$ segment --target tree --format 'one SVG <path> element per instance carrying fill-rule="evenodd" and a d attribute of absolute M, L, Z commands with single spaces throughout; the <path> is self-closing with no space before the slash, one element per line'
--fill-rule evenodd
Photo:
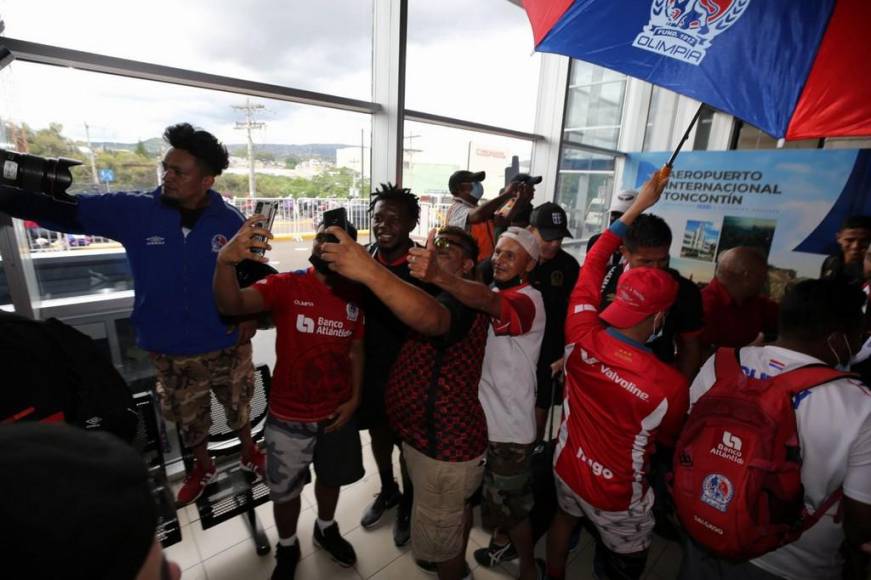
<path fill-rule="evenodd" d="M 29 146 L 29 153 L 44 157 L 65 157 L 75 159 L 81 159 L 82 153 L 75 144 L 74 142 L 62 135 L 63 127 L 61 123 L 50 123 L 48 128 L 34 131 L 27 125 L 23 124 L 21 128 L 24 132 Z"/>

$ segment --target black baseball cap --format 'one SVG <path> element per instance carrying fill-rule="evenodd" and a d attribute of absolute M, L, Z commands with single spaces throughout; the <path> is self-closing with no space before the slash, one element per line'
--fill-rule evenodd
<path fill-rule="evenodd" d="M 552 202 L 545 202 L 534 209 L 530 220 L 530 224 L 537 229 L 544 240 L 550 241 L 567 237 L 571 239 L 572 235 L 567 228 L 567 215 L 564 209 L 557 204 Z"/>
<path fill-rule="evenodd" d="M 96 580 L 135 580 L 154 542 L 158 517 L 144 460 L 132 447 L 108 433 L 84 430 L 63 424 L 30 423 L 0 425 L 0 495 L 0 545 L 19 562 L 26 564 L 28 573 L 17 577 L 44 578 L 87 577 Z"/>
<path fill-rule="evenodd" d="M 524 183 L 531 185 L 536 185 L 542 182 L 543 178 L 542 176 L 533 176 L 529 174 L 525 173 L 517 173 L 511 180 L 511 182 Z"/>
<path fill-rule="evenodd" d="M 485 171 L 476 172 L 472 172 L 465 170 L 460 170 L 453 173 L 449 179 L 449 190 L 451 193 L 455 193 L 460 184 L 472 182 L 482 182 L 486 177 Z"/>

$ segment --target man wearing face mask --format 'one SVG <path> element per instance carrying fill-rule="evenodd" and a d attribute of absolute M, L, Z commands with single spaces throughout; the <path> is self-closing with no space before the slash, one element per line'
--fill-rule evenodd
<path fill-rule="evenodd" d="M 176 503 L 183 505 L 195 501 L 217 473 L 206 446 L 211 423 L 209 390 L 223 404 L 230 427 L 237 431 L 242 441 L 242 468 L 262 476 L 265 458 L 252 440 L 249 417 L 254 384 L 251 338 L 256 330 L 256 320 L 234 325 L 221 318 L 210 289 L 218 252 L 244 221 L 244 216 L 212 189 L 216 178 L 228 165 L 228 152 L 214 135 L 183 122 L 166 128 L 163 138 L 170 146 L 162 163 L 162 185 L 152 192 L 123 192 L 77 196 L 75 204 L 60 203 L 44 195 L 0 189 L 0 210 L 19 218 L 38 220 L 43 226 L 66 232 L 98 235 L 118 240 L 125 248 L 136 288 L 132 318 L 139 347 L 149 352 L 158 376 L 157 390 L 164 416 L 177 424 L 185 445 L 191 449 L 196 462 L 178 493 Z"/>
<path fill-rule="evenodd" d="M 844 495 L 839 503 L 794 542 L 746 563 L 728 563 L 717 560 L 692 543 L 687 544 L 681 577 L 688 580 L 697 578 L 748 579 L 752 578 L 827 579 L 842 578 L 843 555 L 847 557 L 844 578 L 864 578 L 868 561 L 860 546 L 871 539 L 871 391 L 856 379 L 844 378 L 800 392 L 792 398 L 801 454 L 801 477 L 805 504 L 811 513 L 841 487 Z M 824 365 L 846 369 L 862 341 L 864 293 L 842 278 L 831 280 L 808 280 L 798 283 L 788 291 L 780 305 L 779 335 L 776 341 L 766 346 L 741 348 L 739 352 L 741 369 L 750 377 L 766 378 L 809 365 Z M 714 356 L 702 366 L 690 390 L 691 403 L 695 404 L 716 382 Z"/>
<path fill-rule="evenodd" d="M 267 481 L 279 535 L 275 570 L 272 577 L 276 580 L 292 580 L 301 554 L 296 532 L 301 505 L 300 494 L 309 477 L 309 467 L 313 462 L 317 476 L 315 487 L 317 518 L 313 535 L 315 543 L 324 549 L 343 567 L 353 566 L 356 561 L 355 549 L 341 535 L 334 517 L 341 486 L 357 482 L 364 474 L 359 433 L 353 419 L 360 402 L 360 393 L 363 376 L 363 314 L 358 306 L 357 291 L 348 281 L 332 271 L 321 257 L 322 244 L 336 239 L 320 223 L 310 258 L 313 267 L 305 271 L 270 275 L 248 288 L 239 289 L 234 267 L 243 260 L 266 261 L 265 257 L 251 252 L 255 248 L 268 248 L 268 244 L 253 236 L 271 237 L 267 230 L 253 227 L 263 216 L 253 216 L 219 253 L 214 282 L 215 299 L 222 313 L 237 316 L 270 311 L 277 328 L 276 365 L 269 397 L 269 414 L 265 430 L 268 459 Z M 348 223 L 348 235 L 356 240 L 356 229 Z"/>
<path fill-rule="evenodd" d="M 485 172 L 472 172 L 461 169 L 450 176 L 448 187 L 455 200 L 447 212 L 446 224 L 462 228 L 472 235 L 479 247 L 479 263 L 492 256 L 495 245 L 495 222 L 499 220 L 500 225 L 507 226 L 510 222 L 511 216 L 500 216 L 496 213 L 511 200 L 523 192 L 527 203 L 532 197 L 524 182 L 512 181 L 500 195 L 479 205 L 484 192 L 482 183 L 486 176 Z M 524 203 L 515 204 L 518 211 L 522 210 Z"/>
<path fill-rule="evenodd" d="M 588 255 L 570 300 L 566 328 L 566 399 L 554 466 L 559 507 L 548 536 L 548 576 L 563 579 L 569 538 L 579 519 L 585 516 L 598 530 L 594 567 L 598 577 L 613 579 L 639 578 L 644 570 L 653 529 L 653 491 L 647 483 L 646 472 L 656 441 L 671 445 L 679 432 L 687 407 L 687 380 L 675 369 L 659 360 L 645 343 L 660 330 L 679 289 L 671 274 L 659 268 L 635 267 L 620 277 L 613 302 L 600 314 L 601 287 L 608 260 L 636 219 L 659 199 L 668 178 L 660 172 L 647 182 L 630 208 L 601 237 Z"/>
<path fill-rule="evenodd" d="M 659 359 L 676 367 L 688 380 L 692 379 L 703 361 L 700 336 L 704 326 L 701 292 L 697 286 L 674 269 L 669 268 L 669 251 L 672 240 L 672 233 L 667 223 L 657 215 L 645 214 L 639 216 L 627 231 L 620 249 L 623 258 L 621 263 L 608 269 L 603 280 L 601 311 L 613 300 L 620 275 L 639 267 L 648 267 L 661 269 L 671 274 L 678 283 L 678 296 L 665 316 L 665 323 L 651 340 L 650 347 Z"/>

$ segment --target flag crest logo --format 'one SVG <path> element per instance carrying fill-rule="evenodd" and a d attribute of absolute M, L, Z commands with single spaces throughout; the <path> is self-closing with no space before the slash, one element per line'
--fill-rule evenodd
<path fill-rule="evenodd" d="M 696 66 L 700 65 L 716 37 L 733 26 L 749 6 L 751 0 L 652 0 L 650 21 L 636 37 L 632 46 Z"/>

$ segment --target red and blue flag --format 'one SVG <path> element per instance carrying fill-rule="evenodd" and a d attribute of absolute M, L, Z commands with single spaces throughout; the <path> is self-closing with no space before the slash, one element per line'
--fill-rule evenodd
<path fill-rule="evenodd" d="M 871 0 L 522 0 L 534 32 L 536 50 L 566 55 L 612 69 L 698 100 L 741 119 L 778 138 L 796 139 L 871 135 Z"/>

